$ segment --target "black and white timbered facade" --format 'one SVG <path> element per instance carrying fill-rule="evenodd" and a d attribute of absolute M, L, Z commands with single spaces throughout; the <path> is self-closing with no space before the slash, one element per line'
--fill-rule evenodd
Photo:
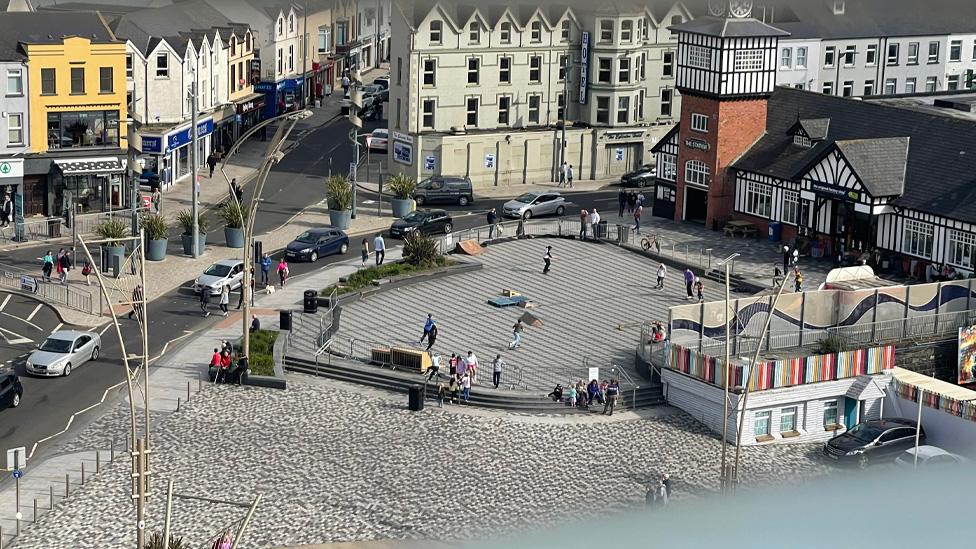
<path fill-rule="evenodd" d="M 752 22 L 722 19 L 716 20 L 709 19 L 696 26 L 694 22 L 686 23 L 679 34 L 678 61 L 676 87 L 684 93 L 688 91 L 708 98 L 721 98 L 759 96 L 771 94 L 776 84 L 776 67 L 778 35 L 770 35 L 767 26 L 757 22 L 763 29 L 752 29 Z M 735 31 L 730 37 L 725 35 L 731 22 L 736 25 Z M 753 30 L 765 32 L 765 36 L 751 36 L 747 34 Z M 712 28 L 720 25 L 725 28 Z"/>

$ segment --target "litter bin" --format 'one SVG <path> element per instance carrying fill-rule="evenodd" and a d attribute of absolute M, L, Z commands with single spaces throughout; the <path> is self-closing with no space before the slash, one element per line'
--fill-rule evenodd
<path fill-rule="evenodd" d="M 318 292 L 315 290 L 306 290 L 304 293 L 304 298 L 303 302 L 304 306 L 304 312 L 307 313 L 313 313 L 313 314 L 317 312 L 318 304 L 317 298 Z"/>
<path fill-rule="evenodd" d="M 279 327 L 280 331 L 291 331 L 292 327 L 292 312 L 289 310 L 281 310 L 279 316 Z"/>
<path fill-rule="evenodd" d="M 61 219 L 52 219 L 48 221 L 48 233 L 49 237 L 53 238 L 57 238 L 61 237 Z"/>
<path fill-rule="evenodd" d="M 408 390 L 408 409 L 411 411 L 422 411 L 424 408 L 424 402 L 423 385 L 411 385 Z"/>
<path fill-rule="evenodd" d="M 629 225 L 619 224 L 617 226 L 617 242 L 620 244 L 626 244 L 630 242 L 631 238 L 631 228 Z"/>
<path fill-rule="evenodd" d="M 595 238 L 607 238 L 608 232 L 608 221 L 600 221 L 597 225 L 596 229 L 596 233 Z"/>
<path fill-rule="evenodd" d="M 769 242 L 779 242 L 781 238 L 782 227 L 780 222 L 770 222 L 768 226 L 768 238 Z"/>

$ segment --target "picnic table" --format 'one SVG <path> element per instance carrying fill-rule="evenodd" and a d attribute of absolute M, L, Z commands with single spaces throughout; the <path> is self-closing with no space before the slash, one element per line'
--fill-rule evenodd
<path fill-rule="evenodd" d="M 754 237 L 759 233 L 758 228 L 752 222 L 734 220 L 726 223 L 724 227 L 724 235 L 734 238 L 737 233 L 744 237 Z"/>

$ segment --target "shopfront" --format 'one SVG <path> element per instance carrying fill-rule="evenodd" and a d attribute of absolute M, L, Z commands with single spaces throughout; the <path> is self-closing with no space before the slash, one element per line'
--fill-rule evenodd
<path fill-rule="evenodd" d="M 286 79 L 283 82 L 283 88 L 279 95 L 277 114 L 279 115 L 292 110 L 298 110 L 301 106 L 301 102 L 305 81 L 304 75 L 299 77 Z"/>
<path fill-rule="evenodd" d="M 22 234 L 22 228 L 24 208 L 23 197 L 22 193 L 24 172 L 24 163 L 23 159 L 6 158 L 0 158 L 0 206 L 2 206 L 8 198 L 13 202 L 15 218 L 9 221 L 13 224 L 15 228 L 20 227 L 17 231 L 17 235 Z"/>
<path fill-rule="evenodd" d="M 331 95 L 333 86 L 334 68 L 335 60 L 332 56 L 321 63 L 313 62 L 312 73 L 312 91 L 314 99 L 321 99 L 326 96 Z"/>
<path fill-rule="evenodd" d="M 238 139 L 262 120 L 262 112 L 265 106 L 266 98 L 264 94 L 258 93 L 253 93 L 235 102 L 236 117 L 238 128 L 235 139 Z"/>
<path fill-rule="evenodd" d="M 49 190 L 55 194 L 54 204 L 58 205 L 58 214 L 64 215 L 73 209 L 77 215 L 128 208 L 130 199 L 125 182 L 126 159 L 118 157 L 92 157 L 90 158 L 76 158 L 54 159 L 52 163 L 51 180 L 53 184 Z"/>
<path fill-rule="evenodd" d="M 254 85 L 254 92 L 264 95 L 264 105 L 262 111 L 262 119 L 274 118 L 277 114 L 278 99 L 279 93 L 284 87 L 284 81 L 275 82 L 263 81 Z"/>
<path fill-rule="evenodd" d="M 190 153 L 192 137 L 190 124 L 185 124 L 164 134 L 140 134 L 142 144 L 141 148 L 143 155 L 140 159 L 144 168 L 152 171 L 160 175 L 160 181 L 165 188 L 189 175 L 191 170 L 191 157 Z M 214 131 L 214 117 L 207 117 L 198 121 L 196 129 L 198 140 L 197 162 L 199 166 L 205 166 L 205 161 L 212 149 L 212 135 Z"/>

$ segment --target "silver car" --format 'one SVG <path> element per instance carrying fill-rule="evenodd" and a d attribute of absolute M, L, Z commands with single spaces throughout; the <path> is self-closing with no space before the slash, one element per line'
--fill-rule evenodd
<path fill-rule="evenodd" d="M 503 204 L 503 215 L 507 217 L 513 217 L 527 219 L 531 218 L 535 216 L 553 214 L 560 216 L 564 215 L 566 202 L 564 197 L 556 192 L 529 192 Z"/>
<path fill-rule="evenodd" d="M 219 295 L 224 285 L 229 285 L 231 290 L 239 288 L 243 284 L 244 265 L 242 260 L 230 259 L 226 260 L 220 260 L 213 264 L 199 277 L 194 281 L 194 291 L 201 294 L 205 289 L 212 295 Z"/>
<path fill-rule="evenodd" d="M 52 333 L 26 360 L 26 369 L 28 373 L 41 376 L 68 376 L 76 368 L 87 362 L 98 358 L 101 343 L 99 334 L 93 332 L 64 330 Z"/>

